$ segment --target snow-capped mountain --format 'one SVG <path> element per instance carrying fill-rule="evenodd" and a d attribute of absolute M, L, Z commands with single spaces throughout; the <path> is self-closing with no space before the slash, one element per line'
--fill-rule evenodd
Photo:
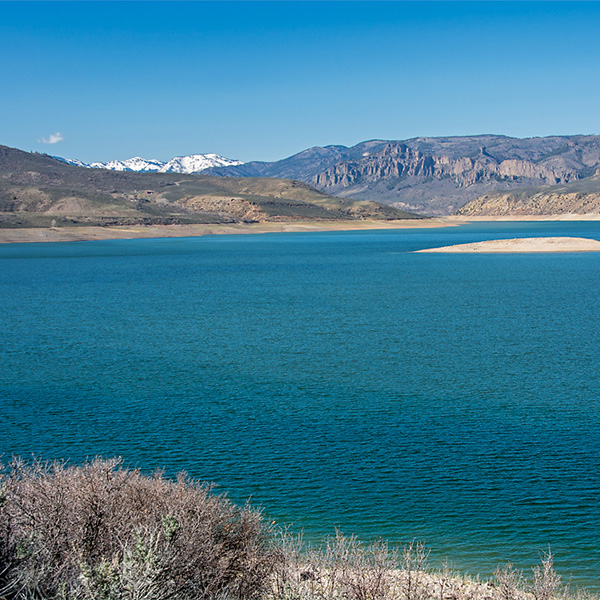
<path fill-rule="evenodd" d="M 53 157 L 68 164 L 81 167 L 94 168 L 122 171 L 173 173 L 181 173 L 186 174 L 197 173 L 212 167 L 218 167 L 237 166 L 245 163 L 226 158 L 216 154 L 195 154 L 193 155 L 174 157 L 166 163 L 155 159 L 145 159 L 137 157 L 121 161 L 115 160 L 104 163 L 98 162 L 86 163 L 77 159 L 70 159 L 59 157 Z"/>
<path fill-rule="evenodd" d="M 208 168 L 215 167 L 235 166 L 243 164 L 243 162 L 229 159 L 215 154 L 198 154 L 180 157 L 176 157 L 172 159 L 162 167 L 161 172 L 190 173 L 198 172 Z"/>
<path fill-rule="evenodd" d="M 120 171 L 153 172 L 158 172 L 165 163 L 154 159 L 147 160 L 140 157 L 136 157 L 122 161 L 114 160 L 106 163 L 98 162 L 94 162 L 88 165 L 83 165 L 92 168 L 96 168 Z"/>

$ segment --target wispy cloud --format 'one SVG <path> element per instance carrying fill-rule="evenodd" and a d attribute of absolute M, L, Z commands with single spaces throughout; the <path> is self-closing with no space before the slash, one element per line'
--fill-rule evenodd
<path fill-rule="evenodd" d="M 64 139 L 63 135 L 59 132 L 57 132 L 52 134 L 45 138 L 37 139 L 38 143 L 47 144 L 55 144 L 64 140 Z"/>

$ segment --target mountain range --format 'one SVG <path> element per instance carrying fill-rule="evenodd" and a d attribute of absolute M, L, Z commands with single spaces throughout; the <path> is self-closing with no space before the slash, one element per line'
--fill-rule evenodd
<path fill-rule="evenodd" d="M 211 168 L 207 172 L 218 175 L 286 177 L 300 180 L 330 194 L 357 199 L 369 199 L 421 214 L 446 215 L 454 213 L 468 202 L 488 193 L 570 183 L 600 173 L 600 136 L 590 135 L 558 136 L 522 139 L 497 135 L 481 135 L 461 137 L 417 138 L 401 141 L 371 140 L 352 147 L 338 146 L 315 147 L 283 160 L 271 163 L 252 162 L 224 168 Z"/>
<path fill-rule="evenodd" d="M 98 162 L 86 163 L 77 159 L 64 158 L 55 156 L 53 158 L 74 166 L 120 171 L 174 173 L 181 173 L 185 174 L 198 173 L 207 169 L 243 165 L 241 161 L 229 159 L 216 154 L 196 154 L 192 155 L 174 157 L 166 163 L 155 159 L 147 159 L 136 157 L 122 161 L 114 160 L 107 162 Z"/>
<path fill-rule="evenodd" d="M 293 179 L 303 182 L 325 193 L 350 199 L 375 201 L 407 211 L 427 215 L 448 215 L 454 213 L 466 204 L 483 196 L 521 191 L 521 198 L 525 198 L 530 191 L 557 185 L 562 186 L 586 179 L 600 172 L 600 135 L 582 135 L 521 138 L 498 135 L 480 135 L 456 137 L 422 137 L 399 141 L 379 140 L 365 141 L 351 147 L 336 145 L 310 148 L 292 156 L 275 162 L 242 162 L 217 157 L 230 164 L 205 166 L 210 161 L 202 162 L 202 173 L 222 177 L 260 177 Z M 165 172 L 169 169 L 185 169 L 176 165 L 191 164 L 188 169 L 174 172 L 199 172 L 191 157 L 179 157 L 167 163 L 137 159 L 122 162 L 94 163 L 90 166 L 119 169 L 123 164 L 127 169 Z M 520 207 L 523 211 L 534 210 L 521 202 Z M 213 157 L 217 155 L 193 155 L 197 157 Z M 596 187 L 592 181 L 588 191 Z"/>

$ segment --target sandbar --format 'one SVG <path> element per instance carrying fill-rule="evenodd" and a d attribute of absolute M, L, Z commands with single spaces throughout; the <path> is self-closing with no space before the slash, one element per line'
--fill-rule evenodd
<path fill-rule="evenodd" d="M 573 237 L 546 237 L 542 238 L 524 238 L 493 240 L 426 249 L 415 251 L 422 253 L 531 253 L 556 252 L 583 252 L 600 251 L 600 241 L 593 239 Z"/>
<path fill-rule="evenodd" d="M 275 221 L 255 223 L 171 225 L 131 226 L 87 226 L 44 228 L 8 228 L 0 229 L 0 243 L 54 242 L 149 238 L 191 237 L 211 235 L 292 232 L 310 232 L 391 229 L 418 228 L 436 228 L 466 224 L 466 220 L 450 220 L 441 217 L 426 219 L 387 220 L 311 221 Z"/>

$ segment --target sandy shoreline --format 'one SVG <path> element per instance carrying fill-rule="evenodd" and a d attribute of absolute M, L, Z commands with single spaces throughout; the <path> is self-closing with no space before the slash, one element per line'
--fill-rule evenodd
<path fill-rule="evenodd" d="M 600 251 L 600 241 L 584 238 L 562 237 L 549 237 L 545 238 L 525 238 L 494 240 L 419 250 L 418 253 L 532 253 L 555 252 L 587 252 Z"/>
<path fill-rule="evenodd" d="M 433 219 L 403 220 L 317 221 L 301 221 L 225 224 L 172 225 L 114 227 L 83 226 L 79 227 L 0 229 L 0 243 L 54 242 L 149 238 L 191 237 L 210 235 L 271 233 L 282 232 L 310 232 L 391 229 L 406 228 L 432 228 L 461 225 L 468 221 L 462 219 L 433 218 Z"/>
<path fill-rule="evenodd" d="M 5 243 L 55 242 L 153 238 L 190 237 L 229 234 L 246 234 L 288 232 L 312 232 L 418 228 L 434 228 L 463 225 L 472 222 L 487 222 L 558 221 L 581 221 L 600 220 L 600 213 L 586 215 L 535 215 L 464 217 L 454 216 L 438 217 L 427 219 L 388 220 L 308 221 L 291 221 L 252 223 L 173 225 L 133 226 L 117 226 L 111 227 L 89 226 L 46 228 L 10 228 L 0 229 L 0 244 Z"/>

